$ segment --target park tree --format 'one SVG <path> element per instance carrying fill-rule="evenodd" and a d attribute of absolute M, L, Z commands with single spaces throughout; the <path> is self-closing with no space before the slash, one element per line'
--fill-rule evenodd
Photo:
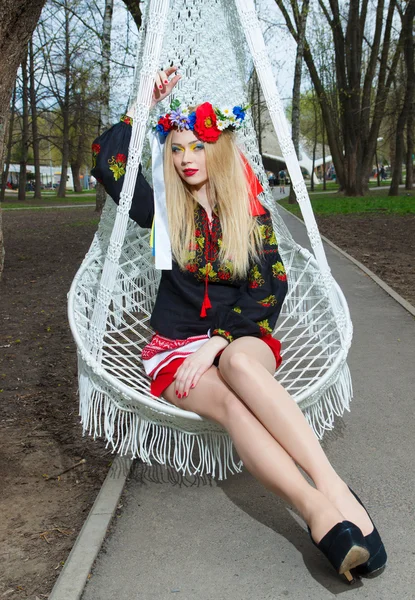
<path fill-rule="evenodd" d="M 10 116 L 8 124 L 7 140 L 4 165 L 4 169 L 2 177 L 1 193 L 0 198 L 0 202 L 3 202 L 5 198 L 6 186 L 8 178 L 11 161 L 13 144 L 13 136 L 15 119 L 16 109 L 16 102 L 17 80 L 14 86 L 10 109 Z"/>
<path fill-rule="evenodd" d="M 102 44 L 101 79 L 100 123 L 99 132 L 101 135 L 110 125 L 110 88 L 111 64 L 112 51 L 111 42 L 111 37 L 113 21 L 113 12 L 114 4 L 113 0 L 105 0 L 101 40 Z M 138 29 L 141 27 L 142 17 L 139 0 L 123 0 L 126 7 L 132 16 Z M 96 211 L 100 213 L 104 205 L 106 197 L 106 193 L 102 184 L 98 182 L 96 189 Z M 128 52 L 128 41 L 127 46 L 126 52 Z"/>
<path fill-rule="evenodd" d="M 101 84 L 100 103 L 100 122 L 99 133 L 103 133 L 110 125 L 110 80 L 111 38 L 113 11 L 113 0 L 105 0 L 102 34 Z M 105 188 L 101 183 L 97 182 L 96 191 L 96 212 L 101 212 L 105 202 L 106 196 Z"/>
<path fill-rule="evenodd" d="M 20 159 L 20 170 L 18 194 L 18 199 L 21 201 L 25 200 L 26 194 L 27 172 L 27 166 L 29 150 L 29 117 L 28 94 L 28 53 L 26 48 L 21 65 L 22 83 L 21 91 L 22 91 L 21 101 L 22 107 L 22 119 Z"/>
<path fill-rule="evenodd" d="M 0 63 L 0 173 L 3 173 L 4 159 L 4 147 L 6 128 L 9 115 L 9 107 L 18 68 L 21 63 L 26 50 L 27 44 L 35 28 L 46 0 L 0 0 L 0 55 L 2 59 Z M 1 208 L 0 210 L 0 278 L 2 273 L 4 262 L 4 247 Z"/>
<path fill-rule="evenodd" d="M 291 2 L 294 20 L 296 24 L 297 34 L 297 45 L 292 96 L 292 116 L 291 120 L 292 126 L 292 139 L 296 153 L 299 155 L 300 137 L 300 98 L 303 63 L 304 48 L 306 36 L 306 27 L 310 1 L 308 0 L 303 0 L 300 8 L 297 2 Z M 290 188 L 289 203 L 293 205 L 296 201 L 295 193 L 292 185 Z M 313 183 L 313 172 L 311 178 Z"/>
<path fill-rule="evenodd" d="M 35 51 L 32 37 L 29 42 L 29 88 L 30 108 L 32 139 L 33 156 L 34 164 L 35 176 L 34 199 L 41 199 L 40 154 L 40 144 L 38 122 L 37 91 L 35 67 Z"/>
<path fill-rule="evenodd" d="M 401 38 L 391 53 L 391 45 L 397 0 L 379 0 L 372 9 L 367 0 L 349 0 L 346 4 L 336 0 L 318 0 L 320 16 L 330 34 L 334 57 L 336 84 L 336 97 L 334 105 L 327 92 L 316 62 L 315 52 L 310 35 L 305 37 L 304 58 L 319 100 L 336 173 L 342 189 L 349 195 L 363 195 L 366 191 L 371 170 L 384 109 L 401 49 Z M 299 38 L 298 25 L 293 17 L 294 9 L 300 14 L 301 9 L 297 0 L 276 0 L 291 34 L 298 44 Z"/>
<path fill-rule="evenodd" d="M 389 195 L 393 196 L 398 195 L 402 174 L 402 164 L 404 160 L 404 146 L 405 142 L 403 133 L 406 129 L 407 137 L 406 170 L 407 172 L 406 179 L 407 189 L 412 189 L 412 178 L 413 128 L 413 123 L 415 92 L 414 35 L 415 0 L 410 0 L 407 2 L 397 2 L 397 7 L 401 21 L 402 29 L 401 37 L 403 49 L 403 54 L 405 69 L 403 81 L 405 90 L 403 104 L 398 117 L 396 126 L 395 149 L 392 173 L 392 180 L 389 192 Z"/>
<path fill-rule="evenodd" d="M 262 92 L 259 80 L 255 68 L 252 72 L 249 84 L 249 99 L 252 109 L 251 108 L 253 123 L 258 143 L 258 149 L 260 154 L 262 154 L 263 121 L 266 117 L 267 107 Z"/>

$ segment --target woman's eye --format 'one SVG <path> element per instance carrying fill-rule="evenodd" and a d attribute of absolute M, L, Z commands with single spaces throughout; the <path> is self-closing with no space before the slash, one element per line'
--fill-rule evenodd
<path fill-rule="evenodd" d="M 199 144 L 200 145 L 198 145 L 194 148 L 197 150 L 202 150 L 204 149 L 204 145 Z"/>
<path fill-rule="evenodd" d="M 172 147 L 172 151 L 173 153 L 180 152 L 181 150 L 181 149 L 176 147 Z"/>

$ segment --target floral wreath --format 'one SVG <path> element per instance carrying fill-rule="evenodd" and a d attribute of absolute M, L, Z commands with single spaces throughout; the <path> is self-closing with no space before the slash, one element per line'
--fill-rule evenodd
<path fill-rule="evenodd" d="M 166 137 L 172 129 L 176 129 L 180 131 L 187 130 L 193 130 L 199 139 L 206 142 L 216 142 L 222 132 L 226 129 L 233 131 L 239 129 L 242 125 L 245 118 L 245 114 L 250 105 L 242 106 L 227 107 L 223 108 L 213 107 L 211 103 L 206 102 L 198 106 L 195 111 L 189 112 L 189 107 L 181 106 L 180 100 L 176 99 L 171 102 L 170 107 L 166 114 L 155 119 L 152 123 L 153 130 Z"/>

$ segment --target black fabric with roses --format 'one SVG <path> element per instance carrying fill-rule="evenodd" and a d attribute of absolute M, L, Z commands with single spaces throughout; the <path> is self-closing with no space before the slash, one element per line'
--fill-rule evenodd
<path fill-rule="evenodd" d="M 204 334 L 210 329 L 212 335 L 219 335 L 231 341 L 243 336 L 263 337 L 272 333 L 282 306 L 287 290 L 286 274 L 280 255 L 269 212 L 257 217 L 263 241 L 263 250 L 260 263 L 252 264 L 245 280 L 232 280 L 232 263 L 220 264 L 218 258 L 222 235 L 219 217 L 214 210 L 210 224 L 205 209 L 196 203 L 195 210 L 195 238 L 189 249 L 186 271 L 182 271 L 174 260 L 172 271 L 163 270 L 161 280 L 150 322 L 154 330 L 159 334 L 170 339 L 185 339 L 191 336 Z M 124 176 L 120 167 L 114 167 L 118 156 L 127 156 L 132 129 L 128 120 L 123 120 L 94 141 L 93 152 L 95 165 L 91 172 L 104 186 L 113 199 L 118 204 Z M 142 227 L 151 228 L 154 212 L 154 204 L 152 190 L 140 170 L 129 216 Z M 206 306 L 206 291 L 208 296 L 208 303 Z"/>

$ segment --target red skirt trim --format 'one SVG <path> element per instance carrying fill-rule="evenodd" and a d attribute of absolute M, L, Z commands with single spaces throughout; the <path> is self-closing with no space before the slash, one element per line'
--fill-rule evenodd
<path fill-rule="evenodd" d="M 151 381 L 150 391 L 155 397 L 160 397 L 170 384 L 174 381 L 174 377 L 178 369 L 187 357 L 182 357 L 173 360 L 165 367 L 160 370 L 156 378 Z M 276 369 L 279 367 L 282 361 L 281 352 L 281 342 L 269 335 L 260 339 L 270 347 L 274 355 L 276 362 Z M 217 355 L 218 358 L 223 351 L 222 350 Z"/>

